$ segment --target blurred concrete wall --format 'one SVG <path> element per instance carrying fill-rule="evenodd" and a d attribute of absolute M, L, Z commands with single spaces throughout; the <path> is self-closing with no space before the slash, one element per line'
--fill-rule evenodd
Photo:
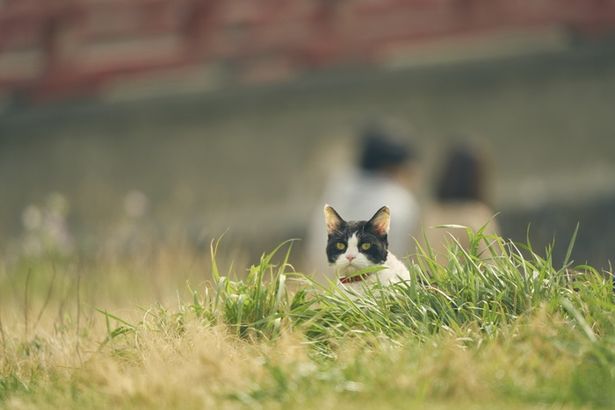
<path fill-rule="evenodd" d="M 103 236 L 113 220 L 122 217 L 124 196 L 133 189 L 144 193 L 151 204 L 147 219 L 161 232 L 186 229 L 197 241 L 219 235 L 226 230 L 251 249 L 262 250 L 283 239 L 302 235 L 310 211 L 316 206 L 321 185 L 328 172 L 352 159 L 352 132 L 367 120 L 384 117 L 403 122 L 424 152 L 425 183 L 420 196 L 428 198 L 428 186 L 441 151 L 455 135 L 468 135 L 486 146 L 492 155 L 493 175 L 492 194 L 506 233 L 524 241 L 526 224 L 533 222 L 541 227 L 539 248 L 555 234 L 563 248 L 579 218 L 582 225 L 579 241 L 586 243 L 576 256 L 604 265 L 610 256 L 604 246 L 587 245 L 594 243 L 614 243 L 612 206 L 592 207 L 614 196 L 615 158 L 615 48 L 609 44 L 588 46 L 531 56 L 394 70 L 347 67 L 309 75 L 287 85 L 221 89 L 217 91 L 120 102 L 82 101 L 3 113 L 0 119 L 0 234 L 4 243 L 21 232 L 21 211 L 30 203 L 40 202 L 47 193 L 55 191 L 65 194 L 71 205 L 70 222 L 77 233 Z M 605 223 L 583 225 L 584 209 L 598 209 Z M 554 212 L 563 215 L 545 222 Z"/>

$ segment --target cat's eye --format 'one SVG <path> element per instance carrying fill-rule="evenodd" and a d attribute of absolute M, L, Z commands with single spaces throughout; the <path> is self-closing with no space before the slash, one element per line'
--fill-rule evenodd
<path fill-rule="evenodd" d="M 336 248 L 339 250 L 343 250 L 347 247 L 346 246 L 343 242 L 337 242 L 336 244 Z"/>
<path fill-rule="evenodd" d="M 372 243 L 366 242 L 361 245 L 361 249 L 366 251 L 370 249 L 372 245 L 370 244 Z"/>

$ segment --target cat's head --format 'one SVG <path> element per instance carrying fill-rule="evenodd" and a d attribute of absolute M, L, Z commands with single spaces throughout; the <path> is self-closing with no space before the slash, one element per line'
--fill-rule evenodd
<path fill-rule="evenodd" d="M 345 221 L 330 205 L 325 205 L 324 211 L 328 237 L 326 252 L 329 263 L 339 271 L 351 271 L 382 264 L 386 261 L 388 252 L 388 242 L 387 238 L 390 224 L 390 213 L 389 208 L 385 206 L 381 208 L 367 221 Z"/>

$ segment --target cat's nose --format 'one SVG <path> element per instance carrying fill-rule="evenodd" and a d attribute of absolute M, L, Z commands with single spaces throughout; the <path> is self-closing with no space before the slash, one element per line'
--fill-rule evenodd
<path fill-rule="evenodd" d="M 355 259 L 356 259 L 356 256 L 352 255 L 346 255 L 347 260 L 350 262 Z"/>

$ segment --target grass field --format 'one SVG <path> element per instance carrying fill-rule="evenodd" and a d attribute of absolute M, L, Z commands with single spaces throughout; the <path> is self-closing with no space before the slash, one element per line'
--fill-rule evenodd
<path fill-rule="evenodd" d="M 467 252 L 453 246 L 446 266 L 434 263 L 427 248 L 408 261 L 413 280 L 385 289 L 373 289 L 363 298 L 352 298 L 333 287 L 316 284 L 292 269 L 292 242 L 285 243 L 246 270 L 232 265 L 223 244 L 212 243 L 212 257 L 169 245 L 129 256 L 86 258 L 53 256 L 6 259 L 0 271 L 0 407 L 15 409 L 40 408 L 296 408 L 341 409 L 362 408 L 507 409 L 530 408 L 615 408 L 615 299 L 610 275 L 587 266 L 574 266 L 570 260 L 552 261 L 548 252 L 472 233 L 472 248 Z M 489 245 L 487 252 L 479 256 L 480 241 Z"/>

